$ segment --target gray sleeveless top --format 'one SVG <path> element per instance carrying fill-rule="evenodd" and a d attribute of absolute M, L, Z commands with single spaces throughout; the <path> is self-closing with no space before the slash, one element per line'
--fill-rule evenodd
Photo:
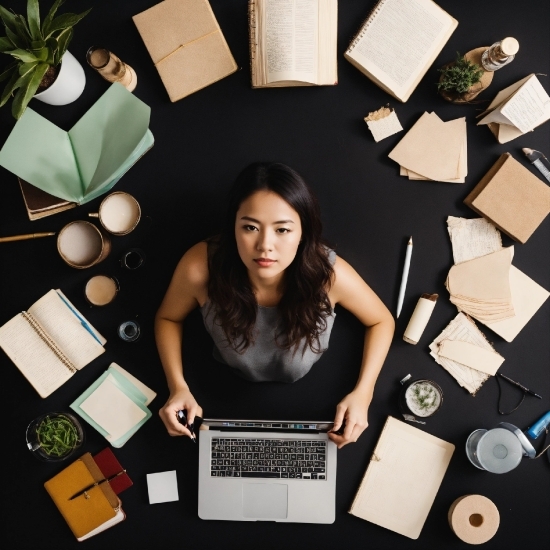
<path fill-rule="evenodd" d="M 258 306 L 255 329 L 255 340 L 243 353 L 236 352 L 229 344 L 220 325 L 214 322 L 215 312 L 208 300 L 200 309 L 206 329 L 212 337 L 215 345 L 213 355 L 215 359 L 234 368 L 236 373 L 249 380 L 259 382 L 271 381 L 286 382 L 294 382 L 305 375 L 328 347 L 329 340 L 335 317 L 334 311 L 326 320 L 326 329 L 319 335 L 320 353 L 315 353 L 303 342 L 295 353 L 294 349 L 285 350 L 278 346 L 276 340 L 278 313 L 277 307 L 268 307 Z M 333 265 L 336 257 L 334 250 L 329 250 L 329 259 Z"/>

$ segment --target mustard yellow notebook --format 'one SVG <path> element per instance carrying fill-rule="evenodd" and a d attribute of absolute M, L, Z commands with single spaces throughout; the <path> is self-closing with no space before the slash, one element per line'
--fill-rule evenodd
<path fill-rule="evenodd" d="M 44 484 L 45 488 L 67 523 L 72 532 L 79 541 L 86 539 L 125 519 L 125 515 L 121 508 L 121 503 L 107 481 L 95 486 L 75 498 L 71 498 L 95 483 L 104 480 L 103 475 L 93 459 L 90 453 L 86 453 Z"/>

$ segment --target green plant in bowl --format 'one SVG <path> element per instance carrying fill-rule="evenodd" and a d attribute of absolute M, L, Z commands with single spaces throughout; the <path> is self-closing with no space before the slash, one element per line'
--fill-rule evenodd
<path fill-rule="evenodd" d="M 62 460 L 73 454 L 76 449 L 80 447 L 84 439 L 84 432 L 78 420 L 71 413 L 54 412 L 40 416 L 32 422 L 27 429 L 27 443 L 29 448 L 38 458 L 48 461 L 55 461 Z"/>

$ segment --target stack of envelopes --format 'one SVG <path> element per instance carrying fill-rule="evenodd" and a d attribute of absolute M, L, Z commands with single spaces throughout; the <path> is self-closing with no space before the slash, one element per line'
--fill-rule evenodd
<path fill-rule="evenodd" d="M 390 153 L 388 157 L 400 164 L 400 175 L 406 176 L 412 180 L 427 180 L 456 183 L 464 183 L 467 172 L 467 144 L 466 121 L 464 117 L 444 122 L 434 113 L 425 112 Z"/>
<path fill-rule="evenodd" d="M 510 270 L 513 253 L 513 247 L 503 248 L 495 252 L 454 265 L 449 272 L 445 285 L 450 294 L 450 301 L 460 310 L 483 322 L 498 321 L 515 316 L 510 287 Z"/>

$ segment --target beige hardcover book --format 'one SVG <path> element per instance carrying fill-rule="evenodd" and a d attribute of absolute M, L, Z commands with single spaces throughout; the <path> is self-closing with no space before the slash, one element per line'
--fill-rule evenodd
<path fill-rule="evenodd" d="M 550 187 L 517 161 L 508 153 L 504 153 L 490 169 L 464 200 L 463 202 L 479 214 L 483 216 L 516 241 L 525 243 L 550 212 Z"/>
<path fill-rule="evenodd" d="M 157 69 L 171 101 L 175 102 L 235 72 L 238 68 L 210 5 L 208 0 L 165 0 L 134 16 L 133 20 Z"/>
<path fill-rule="evenodd" d="M 31 384 L 42 398 L 47 397 L 68 380 L 79 370 L 103 353 L 106 341 L 75 308 L 60 290 L 51 290 L 25 311 L 20 313 L 0 327 L 0 346 Z"/>
<path fill-rule="evenodd" d="M 500 91 L 487 109 L 476 118 L 481 118 L 477 125 L 487 125 L 500 143 L 506 143 L 534 129 L 550 119 L 550 98 L 535 74 L 531 74 L 523 79 Z"/>
<path fill-rule="evenodd" d="M 328 85 L 337 85 L 337 0 L 288 0 L 284 2 L 277 0 L 248 0 L 251 82 L 252 88 Z"/>
<path fill-rule="evenodd" d="M 442 481 L 455 448 L 453 445 L 390 416 L 387 419 L 349 512 L 351 514 L 413 539 L 418 538 Z"/>
<path fill-rule="evenodd" d="M 379 0 L 363 23 L 344 54 L 345 58 L 381 88 L 401 102 L 406 102 L 445 45 L 459 23 L 455 19 L 431 0 Z"/>

